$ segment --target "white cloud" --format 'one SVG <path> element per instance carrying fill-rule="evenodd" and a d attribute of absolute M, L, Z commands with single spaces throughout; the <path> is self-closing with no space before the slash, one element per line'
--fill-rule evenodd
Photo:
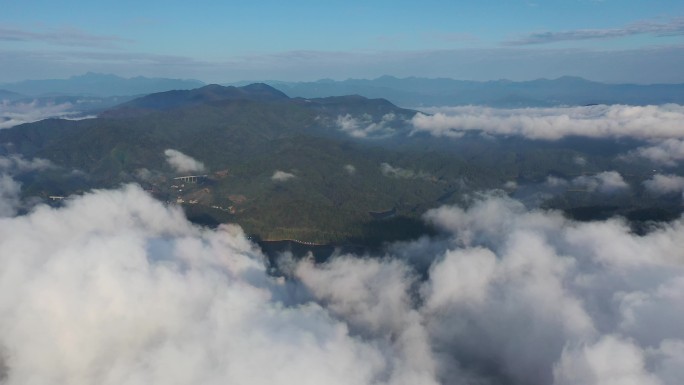
<path fill-rule="evenodd" d="M 17 209 L 20 203 L 20 199 L 21 185 L 10 176 L 4 173 L 0 173 L 0 218 L 5 217 L 10 217 L 16 214 Z"/>
<path fill-rule="evenodd" d="M 557 177 L 553 176 L 547 176 L 545 184 L 548 186 L 553 188 L 558 187 L 564 187 L 568 185 L 568 181 L 562 178 Z"/>
<path fill-rule="evenodd" d="M 26 160 L 22 155 L 18 155 L 14 155 L 4 156 L 0 156 L 0 171 L 14 173 L 18 173 L 34 171 L 40 171 L 55 167 L 49 160 L 40 158 L 35 158 L 31 160 Z"/>
<path fill-rule="evenodd" d="M 346 323 L 314 301 L 300 302 L 289 293 L 290 283 L 267 276 L 263 257 L 236 226 L 222 226 L 215 231 L 198 229 L 186 221 L 181 210 L 165 206 L 146 195 L 139 187 L 130 186 L 118 191 L 99 191 L 68 201 L 63 209 L 39 207 L 27 216 L 0 220 L 0 240 L 0 330 L 0 341 L 6 362 L 5 384 L 50 383 L 61 384 L 192 383 L 291 384 L 293 380 L 303 384 L 377 384 L 416 364 L 393 357 L 394 348 L 386 339 L 354 337 Z M 410 379 L 430 379 L 430 371 L 420 372 Z"/>
<path fill-rule="evenodd" d="M 623 190 L 628 189 L 629 186 L 618 172 L 614 171 L 606 171 L 590 176 L 581 176 L 573 179 L 571 183 L 576 186 L 587 190 L 593 192 L 595 191 L 603 193 L 612 193 Z"/>
<path fill-rule="evenodd" d="M 184 154 L 179 151 L 172 149 L 167 149 L 164 153 L 170 166 L 174 168 L 175 171 L 179 173 L 198 172 L 203 172 L 205 168 L 203 163 L 189 156 Z"/>
<path fill-rule="evenodd" d="M 672 138 L 657 142 L 650 146 L 641 147 L 635 150 L 632 154 L 648 159 L 656 163 L 671 166 L 676 165 L 679 161 L 684 160 L 684 140 Z"/>
<path fill-rule="evenodd" d="M 391 125 L 396 119 L 396 115 L 392 113 L 384 115 L 379 122 L 374 122 L 372 117 L 367 114 L 361 116 L 355 117 L 349 114 L 338 116 L 335 122 L 336 126 L 342 131 L 355 138 L 379 138 L 391 136 L 395 132 Z"/>
<path fill-rule="evenodd" d="M 587 163 L 586 158 L 585 158 L 581 156 L 577 156 L 573 158 L 573 162 L 578 165 L 581 166 L 585 166 Z"/>
<path fill-rule="evenodd" d="M 377 258 L 340 255 L 327 262 L 291 261 L 287 279 L 268 276 L 264 257 L 236 226 L 224 225 L 215 230 L 198 228 L 188 222 L 179 208 L 163 206 L 134 185 L 114 191 L 98 191 L 69 199 L 61 209 L 39 206 L 26 215 L 0 219 L 0 342 L 6 384 L 46 383 L 67 384 L 174 383 L 324 384 L 560 384 L 680 384 L 684 357 L 684 244 L 682 219 L 661 226 L 646 235 L 635 235 L 621 219 L 581 223 L 564 218 L 560 213 L 526 209 L 521 203 L 505 198 L 490 197 L 472 203 L 469 208 L 443 207 L 429 211 L 424 218 L 442 233 L 435 241 L 427 237 L 397 245 L 406 256 Z M 431 261 L 424 275 L 414 270 L 410 253 Z"/>
<path fill-rule="evenodd" d="M 675 175 L 668 175 L 656 174 L 650 179 L 643 182 L 643 183 L 647 190 L 657 195 L 661 195 L 675 193 L 682 193 L 684 190 L 684 177 L 679 176 Z"/>
<path fill-rule="evenodd" d="M 678 232 L 684 230 L 684 223 L 680 220 L 642 237 L 632 234 L 628 225 L 619 220 L 579 223 L 564 218 L 558 213 L 526 210 L 521 204 L 508 199 L 492 198 L 475 204 L 468 210 L 446 207 L 430 211 L 426 217 L 452 238 L 441 257 L 435 261 L 429 271 L 430 278 L 422 287 L 426 306 L 421 310 L 441 364 L 464 367 L 465 362 L 485 365 L 484 377 L 495 383 L 560 384 L 678 384 L 676 364 L 684 361 L 684 349 L 677 348 L 684 340 L 684 334 L 677 325 L 684 320 L 684 311 L 676 304 L 684 298 L 684 254 L 679 250 L 684 244 Z"/>
<path fill-rule="evenodd" d="M 271 177 L 272 180 L 278 182 L 283 182 L 287 181 L 296 177 L 294 174 L 279 170 L 276 170 L 272 176 Z"/>
<path fill-rule="evenodd" d="M 415 132 L 425 131 L 435 136 L 459 137 L 466 131 L 482 131 L 493 135 L 520 136 L 532 139 L 557 140 L 569 136 L 581 136 L 595 138 L 620 137 L 630 137 L 644 139 L 684 138 L 684 106 L 671 104 L 660 106 L 642 106 L 604 105 L 581 107 L 533 108 L 515 109 L 499 109 L 475 106 L 434 108 L 425 110 L 433 115 L 417 113 L 412 120 Z"/>
<path fill-rule="evenodd" d="M 0 100 L 0 129 L 9 128 L 20 124 L 29 123 L 49 118 L 58 118 L 76 120 L 91 118 L 94 116 L 81 116 L 79 112 L 74 110 L 72 103 L 49 103 L 45 104 L 35 100 L 28 102 L 12 102 L 5 100 Z"/>
<path fill-rule="evenodd" d="M 7 217 L 15 215 L 17 211 L 21 206 L 21 184 L 13 179 L 11 176 L 27 172 L 39 171 L 55 167 L 50 161 L 40 158 L 36 158 L 28 160 L 19 155 L 11 155 L 9 156 L 0 156 L 0 217 Z"/>
<path fill-rule="evenodd" d="M 595 344 L 578 347 L 569 347 L 564 351 L 560 361 L 554 368 L 555 385 L 577 385 L 581 384 L 592 385 L 610 384 L 631 385 L 662 385 L 661 381 L 653 374 L 647 372 L 644 352 L 638 346 L 614 336 L 606 336 Z"/>

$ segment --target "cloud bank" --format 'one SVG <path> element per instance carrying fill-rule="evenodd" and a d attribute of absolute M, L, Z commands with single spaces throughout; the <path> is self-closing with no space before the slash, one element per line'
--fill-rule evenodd
<path fill-rule="evenodd" d="M 522 204 L 508 198 L 485 196 L 468 208 L 444 207 L 429 211 L 424 218 L 442 231 L 440 236 L 396 245 L 392 254 L 380 259 L 341 254 L 324 264 L 284 259 L 286 279 L 269 276 L 264 255 L 232 224 L 213 230 L 198 228 L 188 222 L 179 208 L 163 206 L 134 185 L 113 191 L 100 190 L 67 200 L 63 208 L 37 207 L 24 216 L 0 219 L 0 369 L 8 385 L 32 383 L 79 384 L 245 383 L 254 384 L 532 384 L 679 384 L 684 373 L 684 309 L 684 220 L 664 224 L 646 235 L 636 236 L 621 219 L 578 224 L 556 212 L 527 210 Z M 424 276 L 415 270 L 417 260 L 429 261 Z"/>
<path fill-rule="evenodd" d="M 580 107 L 535 108 L 513 109 L 499 109 L 475 106 L 434 108 L 425 110 L 433 115 L 418 113 L 412 118 L 413 132 L 426 132 L 439 137 L 458 137 L 469 131 L 479 131 L 494 135 L 511 136 L 520 136 L 531 139 L 556 140 L 570 136 L 579 136 L 593 138 L 609 138 L 630 137 L 640 139 L 659 139 L 684 138 L 684 106 L 671 104 L 659 106 L 604 105 Z"/>
<path fill-rule="evenodd" d="M 172 149 L 167 149 L 164 153 L 166 157 L 168 163 L 175 171 L 179 173 L 198 172 L 203 172 L 205 168 L 203 163 L 179 151 Z"/>

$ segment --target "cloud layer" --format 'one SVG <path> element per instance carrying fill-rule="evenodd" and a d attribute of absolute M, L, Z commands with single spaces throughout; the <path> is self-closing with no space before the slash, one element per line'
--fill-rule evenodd
<path fill-rule="evenodd" d="M 236 225 L 224 225 L 213 231 L 192 226 L 178 208 L 164 206 L 133 185 L 115 191 L 97 191 L 69 199 L 61 209 L 39 206 L 27 215 L 0 219 L 0 358 L 5 383 L 133 384 L 192 383 L 307 384 L 601 384 L 606 383 L 676 385 L 684 374 L 684 309 L 684 220 L 665 224 L 643 236 L 634 235 L 620 219 L 580 224 L 549 211 L 529 211 L 521 204 L 508 198 L 485 196 L 468 208 L 444 207 L 429 211 L 424 218 L 441 230 L 441 236 L 395 245 L 392 254 L 380 259 L 341 254 L 323 265 L 282 256 L 281 265 L 287 279 L 268 276 L 265 258 Z M 425 276 L 417 271 L 418 261 L 427 261 Z"/>
<path fill-rule="evenodd" d="M 519 136 L 534 139 L 555 140 L 570 136 L 580 136 L 592 138 L 608 138 L 629 137 L 641 139 L 655 139 L 684 138 L 684 106 L 676 105 L 649 106 L 599 105 L 599 106 L 543 108 L 501 109 L 473 106 L 425 109 L 433 115 L 417 114 L 412 119 L 414 132 L 427 132 L 435 136 L 458 137 L 469 131 L 481 131 L 492 135 Z"/>
<path fill-rule="evenodd" d="M 179 173 L 198 172 L 203 172 L 205 168 L 203 163 L 179 151 L 172 149 L 167 149 L 164 153 L 166 157 L 168 163 L 175 171 Z"/>

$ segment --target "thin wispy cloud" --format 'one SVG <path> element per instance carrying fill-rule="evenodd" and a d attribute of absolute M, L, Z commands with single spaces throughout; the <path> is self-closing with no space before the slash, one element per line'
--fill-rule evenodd
<path fill-rule="evenodd" d="M 337 116 L 335 123 L 338 129 L 346 133 L 352 137 L 359 138 L 382 138 L 390 136 L 394 134 L 394 130 L 391 126 L 395 121 L 397 117 L 392 113 L 387 113 L 378 121 L 374 121 L 370 115 L 366 114 L 356 117 L 354 117 L 349 114 Z"/>
<path fill-rule="evenodd" d="M 664 23 L 651 21 L 642 21 L 630 24 L 621 28 L 601 29 L 583 29 L 553 32 L 549 31 L 533 33 L 516 40 L 507 41 L 503 44 L 512 46 L 544 44 L 566 41 L 574 41 L 598 39 L 606 39 L 648 34 L 660 37 L 684 35 L 684 18 L 679 17 Z"/>
<path fill-rule="evenodd" d="M 32 31 L 4 26 L 0 26 L 0 41 L 31 42 L 41 42 L 54 45 L 99 48 L 118 48 L 120 45 L 133 42 L 132 40 L 117 36 L 92 34 L 88 32 L 72 27 L 65 27 L 53 29 L 49 29 L 41 32 Z"/>
<path fill-rule="evenodd" d="M 10 128 L 19 124 L 28 123 L 49 118 L 75 119 L 84 118 L 78 111 L 75 111 L 73 104 L 68 102 L 64 103 L 43 103 L 37 100 L 33 100 L 29 102 L 12 102 L 4 100 L 0 100 L 0 129 Z"/>

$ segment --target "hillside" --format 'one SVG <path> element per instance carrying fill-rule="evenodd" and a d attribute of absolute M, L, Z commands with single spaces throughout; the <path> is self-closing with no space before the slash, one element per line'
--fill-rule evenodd
<path fill-rule="evenodd" d="M 542 188 L 548 176 L 569 179 L 613 169 L 623 174 L 635 187 L 652 174 L 649 163 L 627 163 L 616 157 L 642 144 L 638 141 L 571 138 L 550 142 L 511 137 L 496 138 L 473 132 L 452 141 L 412 132 L 409 120 L 417 112 L 400 108 L 383 99 L 369 99 L 357 95 L 319 98 L 291 98 L 268 85 L 256 84 L 243 87 L 205 86 L 197 89 L 149 94 L 105 111 L 98 118 L 76 121 L 49 119 L 0 131 L 0 151 L 4 154 L 20 154 L 26 158 L 45 158 L 58 167 L 39 174 L 30 174 L 22 179 L 24 195 L 45 199 L 49 196 L 67 196 L 93 188 L 117 186 L 122 183 L 139 183 L 161 200 L 181 204 L 195 222 L 209 225 L 237 221 L 250 235 L 263 240 L 293 239 L 318 243 L 377 245 L 386 241 L 411 238 L 429 231 L 420 219 L 427 209 L 450 203 L 467 204 L 476 192 L 494 189 L 519 194 L 518 198 L 567 210 L 604 204 L 608 213 L 628 213 L 638 208 L 671 205 L 675 200 L 658 200 L 643 194 L 643 188 L 617 195 L 563 193 L 548 195 Z M 204 165 L 183 171 L 173 167 L 167 153 L 170 148 Z M 191 181 L 175 179 L 184 175 L 201 175 Z M 586 161 L 582 164 L 575 162 L 578 157 Z"/>

